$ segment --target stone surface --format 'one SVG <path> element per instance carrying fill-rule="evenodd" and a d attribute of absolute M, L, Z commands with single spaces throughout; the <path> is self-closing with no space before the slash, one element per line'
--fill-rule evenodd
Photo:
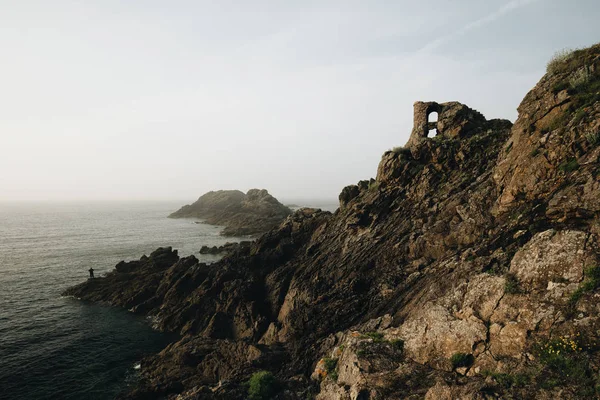
<path fill-rule="evenodd" d="M 529 290 L 542 290 L 547 289 L 550 282 L 580 282 L 583 278 L 585 267 L 596 265 L 596 259 L 592 251 L 585 248 L 590 234 L 580 231 L 568 230 L 558 231 L 551 229 L 537 234 L 521 249 L 515 255 L 511 262 L 510 272 L 516 276 L 522 286 Z"/>
<path fill-rule="evenodd" d="M 200 218 L 209 224 L 225 226 L 221 234 L 228 236 L 241 236 L 261 234 L 277 226 L 292 212 L 289 208 L 280 203 L 264 189 L 251 189 L 245 195 L 242 191 L 232 190 L 211 191 L 205 194 L 191 205 L 187 205 L 168 216 L 172 218 Z"/>

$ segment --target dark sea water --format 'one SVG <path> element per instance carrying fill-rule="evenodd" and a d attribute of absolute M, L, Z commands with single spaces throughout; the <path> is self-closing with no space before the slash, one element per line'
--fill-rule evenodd
<path fill-rule="evenodd" d="M 202 245 L 219 245 L 232 240 L 218 236 L 219 228 L 194 222 L 189 219 L 167 219 L 167 215 L 182 205 L 177 203 L 71 204 L 0 204 L 0 399 L 111 399 L 128 384 L 136 380 L 135 366 L 144 355 L 157 352 L 165 346 L 171 338 L 151 330 L 146 321 L 123 310 L 80 302 L 60 295 L 64 289 L 87 279 L 89 267 L 93 267 L 97 277 L 109 272 L 119 260 L 137 259 L 161 246 L 174 246 L 181 256 L 194 254 L 202 261 L 215 261 L 215 256 L 197 254 Z"/>

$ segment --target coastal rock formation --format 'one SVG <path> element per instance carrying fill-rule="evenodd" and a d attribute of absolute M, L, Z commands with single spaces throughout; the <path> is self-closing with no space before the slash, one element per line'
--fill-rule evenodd
<path fill-rule="evenodd" d="M 168 217 L 173 218 L 201 218 L 208 224 L 225 226 L 221 234 L 225 236 L 241 236 L 261 234 L 275 227 L 293 212 L 287 207 L 280 203 L 264 189 L 251 189 L 246 194 L 237 190 L 228 190 L 212 191 L 205 194 L 196 201 L 190 205 L 186 205 Z"/>
<path fill-rule="evenodd" d="M 214 255 L 223 254 L 227 254 L 231 253 L 235 251 L 240 247 L 249 247 L 251 243 L 250 241 L 243 241 L 241 242 L 236 242 L 232 243 L 228 242 L 221 246 L 211 246 L 213 247 L 206 246 L 202 246 L 199 252 L 201 254 L 210 254 Z"/>
<path fill-rule="evenodd" d="M 600 45 L 571 54 L 552 68 L 523 100 L 517 121 L 489 120 L 458 102 L 438 104 L 438 136 L 426 137 L 421 116 L 433 103 L 419 103 L 418 121 L 407 146 L 384 153 L 375 181 L 362 181 L 341 191 L 339 209 L 333 214 L 312 209 L 300 209 L 250 245 L 210 265 L 199 264 L 193 257 L 172 261 L 173 251 L 164 249 L 131 265 L 124 264 L 107 278 L 90 280 L 66 292 L 80 298 L 120 305 L 150 316 L 158 329 L 178 333 L 183 338 L 142 362 L 140 385 L 122 398 L 219 399 L 247 399 L 247 381 L 257 371 L 268 370 L 278 380 L 276 399 L 485 399 L 498 398 L 575 399 L 596 397 L 600 364 L 600 308 L 596 300 L 600 293 L 599 241 L 600 213 Z M 137 283 L 142 271 L 148 271 L 147 281 Z"/>

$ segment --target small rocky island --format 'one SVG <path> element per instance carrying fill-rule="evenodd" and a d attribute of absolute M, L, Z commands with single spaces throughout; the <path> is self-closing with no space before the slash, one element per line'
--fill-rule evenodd
<path fill-rule="evenodd" d="M 375 179 L 362 181 L 341 190 L 340 207 L 334 214 L 315 209 L 300 209 L 249 245 L 240 247 L 213 264 L 200 263 L 194 256 L 181 258 L 167 247 L 137 261 L 119 264 L 111 276 L 90 280 L 66 291 L 67 295 L 126 308 L 151 318 L 156 329 L 181 335 L 160 353 L 142 359 L 139 385 L 122 394 L 121 399 L 323 400 L 430 399 L 593 399 L 600 393 L 600 90 L 600 44 L 551 61 L 546 75 L 522 100 L 517 121 L 486 119 L 481 113 L 459 102 L 417 102 L 414 106 L 414 125 L 408 145 L 384 153 Z M 178 216 L 191 215 L 200 202 L 179 211 Z M 428 121 L 432 112 L 438 112 L 437 122 Z"/>
<path fill-rule="evenodd" d="M 172 218 L 199 218 L 212 225 L 219 225 L 225 227 L 221 234 L 225 236 L 237 236 L 258 235 L 264 233 L 280 224 L 292 211 L 281 203 L 264 189 L 251 189 L 245 194 L 238 190 L 227 190 L 211 191 L 201 196 L 196 202 L 185 206 L 168 216 Z"/>

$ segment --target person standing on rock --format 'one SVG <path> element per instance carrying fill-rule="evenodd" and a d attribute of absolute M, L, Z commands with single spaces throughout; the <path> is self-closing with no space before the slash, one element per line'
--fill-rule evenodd
<path fill-rule="evenodd" d="M 91 267 L 89 270 L 90 278 L 94 278 L 94 269 Z"/>

